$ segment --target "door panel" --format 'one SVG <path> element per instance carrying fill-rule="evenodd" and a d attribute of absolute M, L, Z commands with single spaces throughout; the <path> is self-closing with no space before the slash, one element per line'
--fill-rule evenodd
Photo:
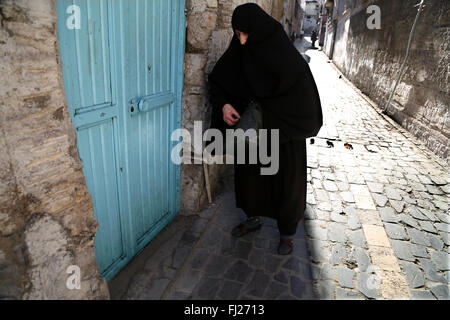
<path fill-rule="evenodd" d="M 120 195 L 121 186 L 120 182 L 119 139 L 120 133 L 118 111 L 118 106 L 114 102 L 114 69 L 111 64 L 111 37 L 109 17 L 109 6 L 107 1 L 61 0 L 57 2 L 58 16 L 58 37 L 66 97 L 73 123 L 77 136 L 77 146 L 87 187 L 92 198 L 95 218 L 100 225 L 95 238 L 96 253 L 99 270 L 103 275 L 107 275 L 121 267 L 129 254 L 129 243 L 127 239 L 126 224 L 121 206 Z M 69 15 L 66 10 L 73 5 L 79 7 L 80 29 L 69 29 L 66 24 Z"/>
<path fill-rule="evenodd" d="M 119 201 L 117 185 L 117 178 L 116 153 L 114 141 L 117 134 L 117 127 L 114 119 L 110 119 L 87 127 L 81 127 L 77 129 L 78 148 L 81 159 L 83 159 L 83 170 L 86 178 L 86 182 L 88 189 L 95 199 L 93 203 L 96 220 L 102 223 L 96 235 L 95 241 L 96 251 L 99 258 L 98 261 L 99 270 L 102 274 L 117 261 L 124 257 L 126 250 L 124 246 L 121 227 Z"/>
<path fill-rule="evenodd" d="M 169 133 L 170 107 L 167 105 L 152 110 L 135 119 L 136 126 L 138 129 L 138 144 L 137 157 L 139 160 L 139 164 L 137 168 L 140 183 L 137 185 L 139 201 L 144 205 L 136 216 L 136 224 L 138 232 L 136 232 L 136 241 L 139 242 L 144 235 L 162 218 L 169 213 L 169 192 L 168 185 L 170 154 L 165 150 L 169 150 Z"/>
<path fill-rule="evenodd" d="M 70 60 L 72 62 L 63 64 L 63 68 L 65 75 L 71 75 L 64 78 L 66 92 L 81 92 L 84 94 L 71 94 L 67 95 L 69 105 L 73 106 L 74 111 L 87 107 L 105 104 L 111 104 L 112 96 L 109 45 L 108 12 L 108 6 L 106 1 L 85 1 L 60 1 L 59 4 L 64 10 L 72 4 L 77 5 L 80 9 L 80 23 L 81 30 L 73 30 L 64 32 L 64 37 L 60 37 L 60 47 L 67 48 L 66 53 L 69 57 L 64 57 L 66 61 Z M 67 29 L 65 25 L 66 19 L 60 21 L 60 27 Z"/>
<path fill-rule="evenodd" d="M 124 1 L 113 1 L 112 11 L 115 19 L 114 30 L 117 51 L 115 55 L 117 63 L 124 62 L 118 72 L 118 79 L 128 79 L 118 84 L 118 100 L 125 120 L 124 139 L 128 164 L 126 177 L 130 182 L 129 200 L 133 214 L 131 218 L 133 242 L 138 250 L 148 237 L 152 237 L 162 222 L 170 213 L 170 202 L 175 200 L 169 190 L 171 177 L 169 168 L 171 164 L 170 159 L 171 146 L 170 135 L 173 125 L 172 119 L 177 114 L 174 110 L 175 80 L 174 67 L 176 63 L 174 49 L 178 40 L 172 33 L 173 20 L 176 20 L 180 8 L 175 5 L 181 1 L 168 0 L 138 1 Z M 128 15 L 131 19 L 124 19 Z"/>
<path fill-rule="evenodd" d="M 182 91 L 185 29 L 184 0 L 58 0 L 58 36 L 60 47 L 65 90 L 73 124 L 77 132 L 79 154 L 83 164 L 83 170 L 94 205 L 94 214 L 100 226 L 95 239 L 97 261 L 101 273 L 108 281 L 124 266 L 164 227 L 175 217 L 179 210 L 180 192 L 180 167 L 173 164 L 170 159 L 171 151 L 176 142 L 170 141 L 171 132 L 181 126 L 181 95 Z M 81 30 L 71 30 L 66 27 L 67 7 L 73 4 L 79 6 L 81 14 Z"/>

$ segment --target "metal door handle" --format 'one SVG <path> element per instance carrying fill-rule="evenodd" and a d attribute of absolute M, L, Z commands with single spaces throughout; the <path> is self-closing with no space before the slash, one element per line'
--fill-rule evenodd
<path fill-rule="evenodd" d="M 141 98 L 138 102 L 137 107 L 138 105 L 138 109 L 141 113 L 143 110 L 143 105 L 145 101 L 145 100 Z"/>
<path fill-rule="evenodd" d="M 132 114 L 136 112 L 136 111 L 143 112 L 147 112 L 155 108 L 165 105 L 173 103 L 175 99 L 173 93 L 169 92 L 165 92 L 163 93 L 155 94 L 147 96 L 136 98 L 131 100 L 131 103 L 135 108 L 134 112 L 132 110 Z"/>

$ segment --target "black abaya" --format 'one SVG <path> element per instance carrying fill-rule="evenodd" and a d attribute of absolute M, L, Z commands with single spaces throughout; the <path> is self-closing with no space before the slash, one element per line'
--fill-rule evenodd
<path fill-rule="evenodd" d="M 223 121 L 222 107 L 227 103 L 231 104 L 241 114 L 242 110 L 251 99 L 259 101 L 263 108 L 263 127 L 267 129 L 280 129 L 280 142 L 316 136 L 323 123 L 320 99 L 314 79 L 307 63 L 292 43 L 280 23 L 267 14 L 257 4 L 249 3 L 237 7 L 233 13 L 232 23 L 233 29 L 249 33 L 248 39 L 245 45 L 241 45 L 236 35 L 234 35 L 228 48 L 215 65 L 209 77 L 209 83 L 211 87 L 212 117 L 211 127 L 221 129 L 232 128 Z"/>
<path fill-rule="evenodd" d="M 306 138 L 316 135 L 322 125 L 322 112 L 318 92 L 308 65 L 287 36 L 280 23 L 271 17 L 256 4 L 248 3 L 235 8 L 232 20 L 233 29 L 249 33 L 246 45 L 241 45 L 235 34 L 229 47 L 216 64 L 209 77 L 212 108 L 211 128 L 216 128 L 222 131 L 233 127 L 223 122 L 222 107 L 229 102 L 241 115 L 250 99 L 261 103 L 263 114 L 263 129 L 280 129 L 279 171 L 274 175 L 260 175 L 260 164 L 235 164 L 235 183 L 236 205 L 244 210 L 248 217 L 259 216 L 267 216 L 277 220 L 280 233 L 284 235 L 291 235 L 295 233 L 299 221 L 303 218 L 306 205 Z"/>

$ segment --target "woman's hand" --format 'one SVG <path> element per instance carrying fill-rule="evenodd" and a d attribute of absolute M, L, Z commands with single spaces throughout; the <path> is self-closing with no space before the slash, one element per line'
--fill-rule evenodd
<path fill-rule="evenodd" d="M 222 109 L 223 113 L 223 120 L 230 126 L 232 126 L 236 124 L 236 123 L 240 118 L 240 116 L 238 112 L 229 104 L 225 104 Z"/>

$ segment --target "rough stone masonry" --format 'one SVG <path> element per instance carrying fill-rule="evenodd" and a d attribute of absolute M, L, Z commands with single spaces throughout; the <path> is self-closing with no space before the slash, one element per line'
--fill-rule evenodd
<path fill-rule="evenodd" d="M 56 29 L 56 1 L 5 0 L 0 2 L 0 187 L 0 299 L 103 299 L 109 297 L 107 285 L 98 272 L 95 260 L 94 237 L 98 226 L 94 218 L 91 198 L 87 190 L 76 147 L 76 137 L 65 100 L 59 57 Z M 66 268 L 70 265 L 77 265 L 82 269 L 80 290 L 69 290 L 66 286 Z"/>

